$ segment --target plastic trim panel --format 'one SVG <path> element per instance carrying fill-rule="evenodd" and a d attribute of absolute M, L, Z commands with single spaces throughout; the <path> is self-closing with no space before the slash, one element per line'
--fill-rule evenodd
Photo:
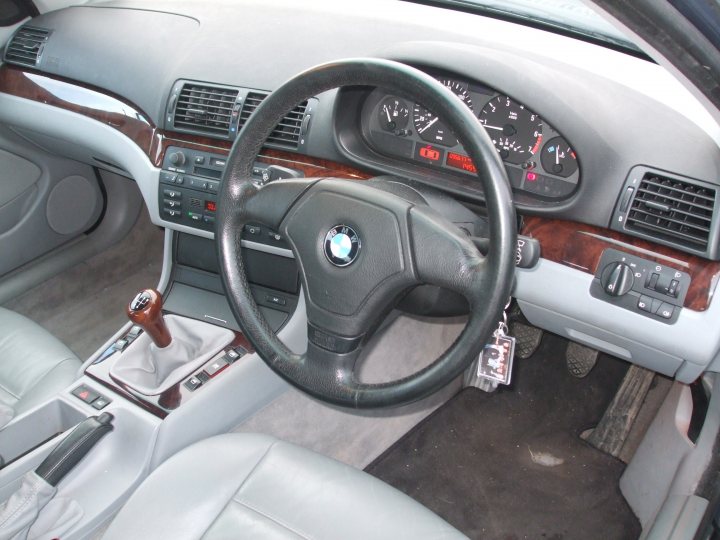
<path fill-rule="evenodd" d="M 626 359 L 668 375 L 676 375 L 681 382 L 691 382 L 705 370 L 720 348 L 720 333 L 716 322 L 720 317 L 720 302 L 712 302 L 706 311 L 700 312 L 682 309 L 675 324 L 670 326 L 592 297 L 589 290 L 594 276 L 542 259 L 534 269 L 516 271 L 516 285 L 513 293 L 530 322 L 544 329 L 581 341 L 587 341 L 583 336 L 589 336 L 596 340 L 588 345 L 619 355 L 619 351 L 627 351 Z M 603 346 L 603 341 L 617 348 Z"/>

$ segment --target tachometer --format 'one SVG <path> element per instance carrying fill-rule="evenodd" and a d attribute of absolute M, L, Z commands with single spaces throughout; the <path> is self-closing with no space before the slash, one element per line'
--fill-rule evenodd
<path fill-rule="evenodd" d="M 542 167 L 548 172 L 563 177 L 569 177 L 578 169 L 577 158 L 575 153 L 566 140 L 562 137 L 554 137 L 547 142 L 542 151 L 541 158 Z"/>
<path fill-rule="evenodd" d="M 542 121 L 538 115 L 506 96 L 498 96 L 487 103 L 481 112 L 479 118 L 481 123 L 486 129 L 503 160 L 515 164 L 520 164 L 529 160 L 539 150 L 542 140 Z"/>
<path fill-rule="evenodd" d="M 424 140 L 428 142 L 440 144 L 447 146 L 454 146 L 458 142 L 443 122 L 439 120 L 437 116 L 421 105 L 415 103 L 413 119 L 416 130 L 419 136 Z M 450 79 L 444 79 L 439 81 L 449 89 L 464 103 L 472 110 L 472 101 L 468 89 L 468 84 Z"/>
<path fill-rule="evenodd" d="M 393 97 L 387 97 L 381 102 L 379 110 L 379 121 L 382 128 L 387 131 L 393 132 L 398 129 L 403 129 L 407 125 L 409 118 L 409 110 L 407 104 L 401 99 Z"/>

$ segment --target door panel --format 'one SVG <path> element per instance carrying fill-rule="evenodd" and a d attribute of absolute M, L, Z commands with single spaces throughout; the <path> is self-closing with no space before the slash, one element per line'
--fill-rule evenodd
<path fill-rule="evenodd" d="M 0 254 L 0 277 L 61 245 L 80 236 L 97 222 L 103 211 L 104 199 L 102 188 L 93 168 L 85 164 L 52 154 L 34 145 L 3 125 L 0 129 Z"/>

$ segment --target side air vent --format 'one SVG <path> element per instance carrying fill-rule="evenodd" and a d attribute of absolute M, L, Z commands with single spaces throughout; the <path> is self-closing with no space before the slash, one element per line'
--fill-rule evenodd
<path fill-rule="evenodd" d="M 39 64 L 43 50 L 51 32 L 46 29 L 29 26 L 22 26 L 14 35 L 8 44 L 5 50 L 4 61 L 11 64 L 15 64 L 24 66 L 35 67 Z"/>
<path fill-rule="evenodd" d="M 272 145 L 284 148 L 297 149 L 300 141 L 303 120 L 308 103 L 304 101 L 289 113 L 283 119 L 276 127 L 267 139 L 266 143 Z M 248 119 L 268 94 L 252 91 L 247 94 L 244 105 L 240 113 L 239 129 L 243 126 Z"/>
<path fill-rule="evenodd" d="M 711 227 L 716 194 L 715 190 L 698 186 L 682 181 L 652 174 L 646 174 L 642 180 L 631 205 L 626 224 L 627 229 L 639 229 L 682 243 L 689 242 L 703 250 L 707 249 Z"/>
<path fill-rule="evenodd" d="M 235 133 L 233 122 L 233 113 L 236 109 L 236 103 L 238 99 L 239 90 L 235 88 L 210 85 L 199 83 L 185 82 L 177 94 L 170 97 L 176 101 L 171 115 L 173 128 L 178 131 L 186 131 L 194 133 L 201 133 L 220 138 L 231 138 L 231 133 Z"/>
<path fill-rule="evenodd" d="M 719 228 L 715 218 L 718 205 L 717 194 L 717 187 L 704 182 L 660 172 L 644 167 L 634 167 L 623 189 L 623 194 L 616 210 L 613 222 L 613 228 L 712 259 L 717 259 L 720 255 L 718 241 Z"/>

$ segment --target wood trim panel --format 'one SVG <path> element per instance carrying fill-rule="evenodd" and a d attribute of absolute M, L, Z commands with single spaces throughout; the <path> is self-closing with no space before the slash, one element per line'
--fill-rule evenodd
<path fill-rule="evenodd" d="M 214 377 L 195 391 L 191 391 L 183 385 L 184 380 L 170 388 L 161 394 L 154 396 L 145 396 L 134 391 L 129 387 L 113 378 L 110 373 L 110 369 L 118 353 L 114 353 L 98 364 L 92 364 L 84 371 L 89 377 L 147 411 L 160 418 L 164 418 L 171 412 L 190 400 L 199 392 L 204 391 L 204 386 L 213 384 Z M 235 337 L 230 346 L 225 349 L 241 346 L 251 353 L 255 350 L 242 332 L 235 332 Z M 243 361 L 242 357 L 235 362 L 216 374 L 215 377 L 222 377 L 224 373 Z"/>
<path fill-rule="evenodd" d="M 3 64 L 0 68 L 0 92 L 43 103 L 87 116 L 110 126 L 122 133 L 136 143 L 145 153 L 149 155 L 156 128 L 144 113 L 131 104 L 105 91 L 58 78 L 50 77 L 34 72 Z"/>
<path fill-rule="evenodd" d="M 720 276 L 720 262 L 708 260 L 615 231 L 574 222 L 536 217 L 526 217 L 521 230 L 522 234 L 537 239 L 541 246 L 541 257 L 594 275 L 603 252 L 608 247 L 631 253 L 644 259 L 673 267 L 686 272 L 691 276 L 691 284 L 684 303 L 684 307 L 697 311 L 703 311 L 708 308 Z"/>
<path fill-rule="evenodd" d="M 101 89 L 56 77 L 50 77 L 30 70 L 3 64 L 0 68 L 0 92 L 43 103 L 87 116 L 110 126 L 122 133 L 136 143 L 156 167 L 161 167 L 167 146 L 178 146 L 190 149 L 204 150 L 227 155 L 231 146 L 231 142 L 195 135 L 159 130 L 144 112 L 121 98 Z M 280 150 L 264 149 L 258 160 L 264 163 L 281 165 L 303 171 L 306 177 L 331 177 L 355 179 L 366 179 L 372 176 L 358 169 L 328 160 L 315 158 Z"/>

